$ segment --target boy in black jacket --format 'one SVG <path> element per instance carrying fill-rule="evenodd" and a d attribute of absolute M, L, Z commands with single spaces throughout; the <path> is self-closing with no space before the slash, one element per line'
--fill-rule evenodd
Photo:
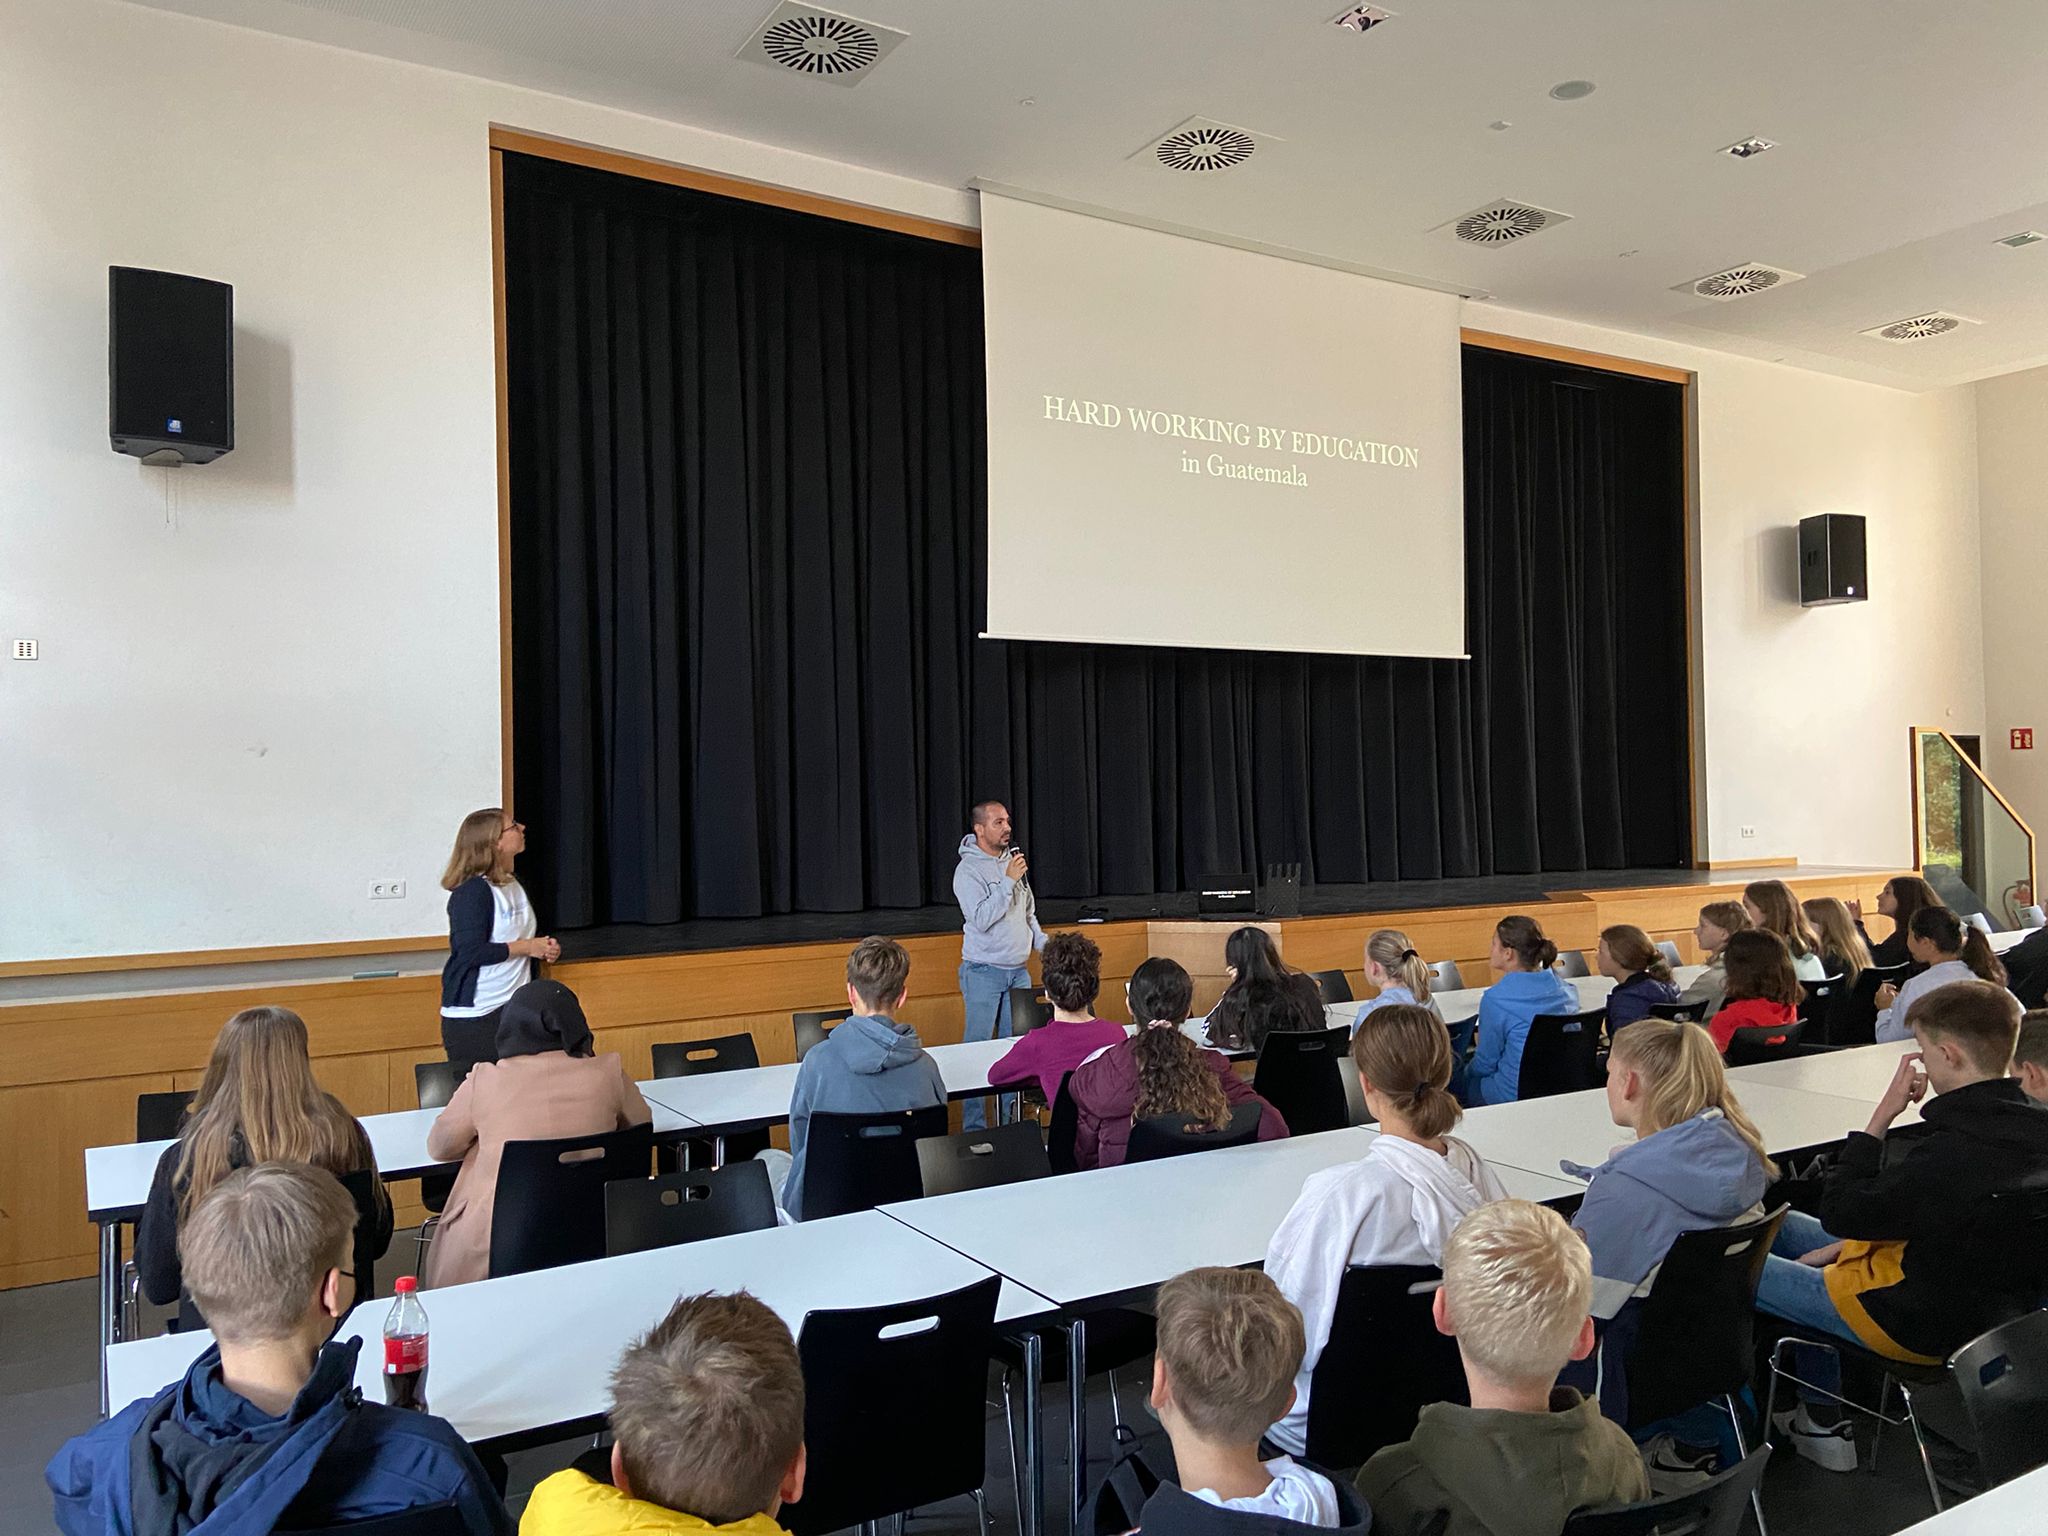
<path fill-rule="evenodd" d="M 1788 1214 L 1758 1290 L 1762 1310 L 1860 1345 L 1888 1359 L 1934 1365 L 1978 1334 L 2040 1304 L 2043 1276 L 2023 1272 L 1993 1194 L 2048 1185 L 2048 1108 L 2037 1105 L 2009 1075 L 2022 1010 L 2010 991 L 1989 982 L 1968 981 L 1940 987 L 1919 1000 L 1908 1021 L 1920 1050 L 1905 1056 L 1864 1132 L 1849 1135 L 1824 1187 L 1821 1220 Z M 1854 1470 L 1854 1448 L 1846 1420 L 1829 1425 L 1803 1404 L 1787 1425 L 1801 1454 L 1835 1470 Z M 1892 1131 L 1893 1123 L 1932 1090 L 1919 1125 Z"/>

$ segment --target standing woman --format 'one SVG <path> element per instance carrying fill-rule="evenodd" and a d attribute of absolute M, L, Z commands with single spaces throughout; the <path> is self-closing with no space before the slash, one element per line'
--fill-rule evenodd
<path fill-rule="evenodd" d="M 1784 942 L 1793 962 L 1796 978 L 1801 981 L 1819 981 L 1828 974 L 1821 952 L 1821 942 L 1789 886 L 1781 880 L 1767 879 L 1749 883 L 1743 892 L 1743 905 L 1754 927 L 1774 934 Z"/>
<path fill-rule="evenodd" d="M 557 961 L 561 947 L 550 937 L 536 937 L 537 920 L 525 892 L 511 872 L 514 860 L 525 848 L 525 828 L 498 807 L 468 814 L 460 826 L 442 884 L 449 893 L 450 952 L 442 977 L 441 1025 L 445 1056 L 465 1073 L 476 1062 L 497 1060 L 496 1038 L 499 1011 L 515 991 L 532 978 L 532 961 Z"/>

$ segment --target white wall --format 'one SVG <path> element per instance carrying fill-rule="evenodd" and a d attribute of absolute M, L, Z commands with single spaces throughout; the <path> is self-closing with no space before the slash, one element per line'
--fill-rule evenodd
<path fill-rule="evenodd" d="M 2044 591 L 2048 591 L 2048 367 L 1976 384 L 1983 545 L 1982 598 L 1985 639 L 1987 773 L 2041 838 L 2048 838 L 2048 666 L 2044 666 Z M 2008 733 L 2017 726 L 2036 731 L 2034 750 L 2011 752 Z M 2037 858 L 2048 864 L 2048 850 L 2037 848 Z"/>
<path fill-rule="evenodd" d="M 0 0 L 0 638 L 37 637 L 42 660 L 0 663 L 0 960 L 398 937 L 441 928 L 437 873 L 456 819 L 499 795 L 495 454 L 486 132 L 496 122 L 942 219 L 973 221 L 969 194 L 473 79 L 98 0 Z M 1809 862 L 1897 863 L 1907 857 L 1905 725 L 1917 719 L 1976 729 L 1983 707 L 1971 394 L 1916 396 L 1476 305 L 1469 324 L 1699 369 L 1708 854 L 1797 854 Z M 215 465 L 172 472 L 144 469 L 105 446 L 105 268 L 116 263 L 191 271 L 237 285 L 239 449 Z M 1859 511 L 1871 518 L 1873 601 L 1809 614 L 1793 606 L 1787 530 L 1802 514 Z M 369 903 L 370 880 L 407 879 L 406 901 Z"/>

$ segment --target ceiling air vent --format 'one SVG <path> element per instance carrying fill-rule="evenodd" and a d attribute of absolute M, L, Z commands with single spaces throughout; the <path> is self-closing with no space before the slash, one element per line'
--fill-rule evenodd
<path fill-rule="evenodd" d="M 1804 275 L 1758 263 L 1746 263 L 1679 286 L 1679 291 L 1688 291 L 1696 296 L 1726 302 L 1749 296 L 1801 280 Z"/>
<path fill-rule="evenodd" d="M 1949 312 L 1933 311 L 1862 331 L 1863 336 L 1895 344 L 1905 344 L 1934 338 L 1979 322 Z"/>
<path fill-rule="evenodd" d="M 1482 246 L 1499 246 L 1520 240 L 1570 220 L 1570 215 L 1513 200 L 1501 199 L 1459 217 L 1437 228 L 1448 229 L 1461 241 Z"/>
<path fill-rule="evenodd" d="M 738 58 L 845 86 L 856 85 L 905 38 L 904 33 L 835 12 L 784 0 L 739 51 Z"/>
<path fill-rule="evenodd" d="M 1158 166 L 1171 171 L 1187 173 L 1210 173 L 1231 170 L 1248 162 L 1261 147 L 1276 141 L 1266 135 L 1199 116 L 1190 118 L 1135 152 L 1133 158 L 1142 156 Z"/>

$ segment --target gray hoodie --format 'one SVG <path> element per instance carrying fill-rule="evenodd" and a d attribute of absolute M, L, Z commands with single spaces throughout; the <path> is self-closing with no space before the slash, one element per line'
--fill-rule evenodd
<path fill-rule="evenodd" d="M 845 1019 L 803 1057 L 792 1096 L 789 1130 L 792 1163 L 783 1188 L 783 1207 L 793 1219 L 802 1220 L 801 1202 L 809 1118 L 812 1112 L 847 1113 L 916 1109 L 945 1102 L 945 1090 L 940 1071 L 911 1028 L 883 1016 L 854 1016 Z"/>
<path fill-rule="evenodd" d="M 1031 953 L 1043 948 L 1046 938 L 1035 917 L 1035 901 L 1027 881 L 1011 879 L 1005 872 L 1007 856 L 985 854 L 971 833 L 961 840 L 952 888 L 964 915 L 963 962 L 1008 967 L 1023 966 Z"/>

